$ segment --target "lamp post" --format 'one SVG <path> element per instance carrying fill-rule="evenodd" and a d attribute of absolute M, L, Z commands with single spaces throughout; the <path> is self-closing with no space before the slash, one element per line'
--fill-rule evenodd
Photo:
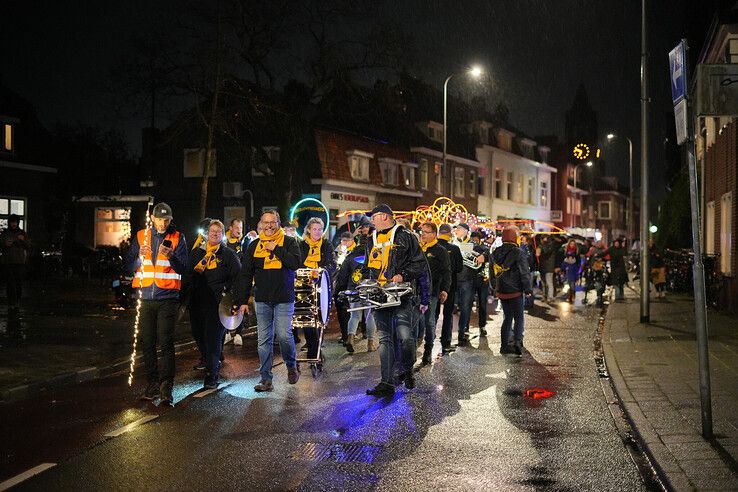
<path fill-rule="evenodd" d="M 577 174 L 579 167 L 584 163 L 579 163 L 574 166 L 573 186 L 575 190 L 577 187 Z M 574 200 L 572 200 L 570 208 L 570 222 L 574 228 Z M 588 161 L 584 164 L 588 167 L 593 167 L 593 161 Z"/>
<path fill-rule="evenodd" d="M 633 145 L 631 139 L 627 137 L 622 137 L 628 141 L 629 147 L 629 187 L 628 210 L 628 219 L 627 228 L 629 244 L 634 240 L 634 230 L 633 226 L 634 222 L 634 212 L 633 207 L 634 203 L 633 198 L 633 171 L 632 167 L 633 163 L 632 156 Z M 606 136 L 609 142 L 618 138 L 618 135 L 611 133 Z"/>
<path fill-rule="evenodd" d="M 444 173 L 447 168 L 446 162 L 447 152 L 447 89 L 449 81 L 459 73 L 453 73 L 445 79 L 443 90 L 443 157 L 442 157 Z M 480 66 L 474 66 L 465 72 L 475 78 L 478 78 L 483 72 Z"/>

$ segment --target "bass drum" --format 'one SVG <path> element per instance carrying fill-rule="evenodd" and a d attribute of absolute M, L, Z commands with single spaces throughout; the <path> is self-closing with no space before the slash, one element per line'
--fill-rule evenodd
<path fill-rule="evenodd" d="M 332 302 L 332 288 L 330 276 L 326 270 L 322 270 L 317 280 L 318 284 L 319 300 L 319 311 L 318 315 L 320 320 L 324 326 L 327 326 L 329 319 Z"/>

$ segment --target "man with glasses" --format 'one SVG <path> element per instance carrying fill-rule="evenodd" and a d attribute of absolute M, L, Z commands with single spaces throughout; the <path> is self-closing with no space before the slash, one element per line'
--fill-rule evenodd
<path fill-rule="evenodd" d="M 428 308 L 429 291 L 426 273 L 428 266 L 417 239 L 400 225 L 396 223 L 392 209 L 386 204 L 379 204 L 368 214 L 375 229 L 368 239 L 366 247 L 366 258 L 363 274 L 364 278 L 376 279 L 382 287 L 388 282 L 400 283 L 408 282 L 421 291 L 420 312 L 424 314 Z M 381 373 L 381 381 L 377 386 L 366 391 L 367 395 L 384 396 L 392 396 L 395 390 L 395 356 L 399 351 L 398 376 L 408 389 L 414 388 L 415 384 L 413 369 L 416 348 L 413 327 L 414 310 L 418 309 L 414 295 L 403 296 L 400 306 L 374 310 L 374 317 L 379 335 L 379 349 Z"/>
<path fill-rule="evenodd" d="M 279 341 L 280 351 L 288 371 L 288 384 L 296 384 L 299 378 L 296 361 L 296 354 L 291 324 L 294 310 L 294 294 L 295 272 L 300 266 L 300 248 L 296 239 L 285 235 L 280 226 L 279 213 L 274 210 L 268 210 L 262 213 L 260 224 L 263 228 L 258 238 L 250 243 L 243 256 L 243 266 L 236 281 L 235 296 L 236 307 L 243 313 L 248 313 L 248 300 L 253 288 L 257 321 L 257 339 L 261 380 L 254 388 L 256 392 L 272 391 L 273 344 L 275 333 Z"/>
<path fill-rule="evenodd" d="M 451 281 L 451 271 L 449 255 L 445 247 L 438 242 L 436 223 L 428 222 L 421 226 L 421 236 L 420 245 L 428 263 L 431 277 L 431 293 L 427 310 L 421 315 L 417 339 L 425 335 L 424 350 L 421 362 L 423 366 L 431 365 L 433 344 L 436 336 L 436 307 L 440 301 L 442 305 L 447 299 Z"/>

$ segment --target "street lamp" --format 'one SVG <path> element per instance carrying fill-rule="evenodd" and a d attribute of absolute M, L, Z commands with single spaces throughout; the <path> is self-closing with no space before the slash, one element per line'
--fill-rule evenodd
<path fill-rule="evenodd" d="M 447 89 L 449 81 L 456 75 L 463 72 L 459 72 L 449 75 L 445 80 L 443 90 L 444 99 L 443 102 L 443 165 L 444 173 L 447 168 L 446 164 L 447 148 Z M 474 66 L 465 71 L 465 72 L 475 78 L 479 78 L 483 73 L 482 67 Z"/>
<path fill-rule="evenodd" d="M 631 243 L 634 239 L 634 232 L 633 223 L 634 218 L 633 203 L 634 205 L 633 196 L 633 189 L 632 150 L 633 146 L 631 138 L 626 137 L 622 137 L 628 141 L 629 147 L 629 188 L 628 211 L 628 222 L 627 226 L 628 232 L 628 239 Z M 608 142 L 618 138 L 617 134 L 609 133 L 607 137 Z"/>
<path fill-rule="evenodd" d="M 581 163 L 576 164 L 574 168 L 573 186 L 576 190 L 577 187 L 577 174 L 579 167 L 583 164 L 591 168 L 593 165 L 593 161 L 590 160 L 585 163 Z M 572 227 L 574 227 L 574 200 L 572 200 L 570 208 L 570 222 Z"/>

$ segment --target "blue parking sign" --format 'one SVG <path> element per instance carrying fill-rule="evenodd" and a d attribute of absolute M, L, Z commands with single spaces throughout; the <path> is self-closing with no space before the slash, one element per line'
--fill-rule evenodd
<path fill-rule="evenodd" d="M 670 73 L 672 96 L 673 104 L 676 105 L 679 101 L 685 97 L 687 81 L 686 56 L 685 44 L 682 40 L 674 49 L 670 51 L 669 56 Z"/>

